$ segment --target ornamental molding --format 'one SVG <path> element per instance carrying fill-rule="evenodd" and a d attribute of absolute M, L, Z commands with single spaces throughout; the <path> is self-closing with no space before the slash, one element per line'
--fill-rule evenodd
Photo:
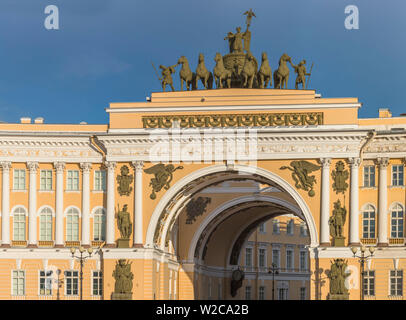
<path fill-rule="evenodd" d="M 324 125 L 323 112 L 310 112 L 306 113 L 277 113 L 255 114 L 231 114 L 209 115 L 177 115 L 155 116 L 142 116 L 143 128 L 172 128 L 176 122 L 178 123 L 180 128 L 203 128 L 246 127 L 269 126 L 294 126 L 317 125 Z"/>

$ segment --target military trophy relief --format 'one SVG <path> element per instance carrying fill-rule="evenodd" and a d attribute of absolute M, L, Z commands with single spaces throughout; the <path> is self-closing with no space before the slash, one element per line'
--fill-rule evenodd
<path fill-rule="evenodd" d="M 129 174 L 130 171 L 128 166 L 125 165 L 120 168 L 121 175 L 118 175 L 116 178 L 118 185 L 117 190 L 121 197 L 122 196 L 129 196 L 131 193 L 133 189 L 131 185 L 134 179 L 134 176 Z"/>
<path fill-rule="evenodd" d="M 330 282 L 329 292 L 327 296 L 327 300 L 349 300 L 349 294 L 348 289 L 346 286 L 346 278 L 352 274 L 349 272 L 345 272 L 348 266 L 347 262 L 343 259 L 339 258 L 340 259 L 334 259 L 331 263 L 331 267 L 328 273 L 328 277 Z"/>
<path fill-rule="evenodd" d="M 117 221 L 117 226 L 119 230 L 120 234 L 120 238 L 118 239 L 117 240 L 117 247 L 120 248 L 129 248 L 130 246 L 130 239 L 132 232 L 132 225 L 131 221 L 130 214 L 127 210 L 128 210 L 128 205 L 126 204 L 125 203 L 123 207 L 120 211 L 120 206 L 118 205 L 115 215 L 115 217 Z"/>
<path fill-rule="evenodd" d="M 204 55 L 201 52 L 198 57 L 196 69 L 194 73 L 191 68 L 188 60 L 185 56 L 181 56 L 178 60 L 176 64 L 169 66 L 160 65 L 161 75 L 159 75 L 158 71 L 153 63 L 152 64 L 164 93 L 168 84 L 173 92 L 174 90 L 172 75 L 176 73 L 176 67 L 180 66 L 179 75 L 181 87 L 180 91 L 187 90 L 198 90 L 199 81 L 203 88 L 207 90 L 213 88 L 214 81 L 217 89 L 226 88 L 266 88 L 273 85 L 277 89 L 287 89 L 290 71 L 287 63 L 289 62 L 297 76 L 295 83 L 295 89 L 298 90 L 301 83 L 303 89 L 307 89 L 313 67 L 313 63 L 309 73 L 306 69 L 306 60 L 302 59 L 297 65 L 293 64 L 291 57 L 285 53 L 280 57 L 278 68 L 273 74 L 266 51 L 262 53 L 261 66 L 251 51 L 251 31 L 249 30 L 253 17 L 257 18 L 255 14 L 251 9 L 243 13 L 246 17 L 246 28 L 243 32 L 241 27 L 237 27 L 234 33 L 229 31 L 223 39 L 227 41 L 229 53 L 223 56 L 218 51 L 214 56 L 215 66 L 212 72 L 206 68 Z"/>
<path fill-rule="evenodd" d="M 199 197 L 196 199 L 192 199 L 186 206 L 186 213 L 187 215 L 186 224 L 193 224 L 199 216 L 203 215 L 206 211 L 207 207 L 211 202 L 211 198 L 207 197 Z"/>
<path fill-rule="evenodd" d="M 288 170 L 292 171 L 292 178 L 295 182 L 295 186 L 297 189 L 301 189 L 308 192 L 308 197 L 315 197 L 314 184 L 316 183 L 316 179 L 314 175 L 310 175 L 311 173 L 320 169 L 321 167 L 310 162 L 302 160 L 295 160 L 290 163 L 290 166 L 284 166 L 280 167 L 280 170 L 284 170 L 288 169 Z"/>
<path fill-rule="evenodd" d="M 347 211 L 345 204 L 345 193 L 349 186 L 347 182 L 349 178 L 349 171 L 345 169 L 345 165 L 343 161 L 337 161 L 335 168 L 332 172 L 332 176 L 333 182 L 332 187 L 336 194 L 342 193 L 344 195 L 343 206 L 339 198 L 334 204 L 334 208 L 331 216 L 329 220 L 329 225 L 330 235 L 332 238 L 332 246 L 337 247 L 341 247 L 345 246 L 344 227 L 346 221 Z"/>
<path fill-rule="evenodd" d="M 116 263 L 115 269 L 112 274 L 112 275 L 115 280 L 114 291 L 111 296 L 111 300 L 132 300 L 132 295 L 133 283 L 134 275 L 131 270 L 131 263 L 130 263 L 124 259 L 119 259 Z"/>
<path fill-rule="evenodd" d="M 166 165 L 161 163 L 159 163 L 147 169 L 144 169 L 144 172 L 148 174 L 154 175 L 150 182 L 149 186 L 152 187 L 152 192 L 150 195 L 150 199 L 156 199 L 156 193 L 160 192 L 162 189 L 167 190 L 170 188 L 170 184 L 173 179 L 173 173 L 179 169 L 183 169 L 183 166 L 179 166 L 175 167 L 174 165 L 170 164 Z"/>

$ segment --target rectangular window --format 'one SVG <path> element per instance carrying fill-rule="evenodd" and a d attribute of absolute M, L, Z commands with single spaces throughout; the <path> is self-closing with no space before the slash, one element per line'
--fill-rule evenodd
<path fill-rule="evenodd" d="M 363 285 L 364 295 L 367 296 L 375 296 L 375 271 L 365 271 L 364 274 L 364 281 Z"/>
<path fill-rule="evenodd" d="M 79 241 L 79 216 L 76 214 L 71 214 L 67 216 L 67 221 L 66 240 L 69 241 Z"/>
<path fill-rule="evenodd" d="M 260 286 L 259 289 L 259 300 L 265 300 L 265 288 L 264 286 Z"/>
<path fill-rule="evenodd" d="M 262 233 L 266 233 L 265 224 L 266 223 L 262 223 L 259 228 L 259 232 Z"/>
<path fill-rule="evenodd" d="M 17 296 L 24 296 L 25 294 L 25 271 L 23 270 L 13 270 L 12 273 L 12 295 Z"/>
<path fill-rule="evenodd" d="M 403 296 L 403 284 L 402 286 L 403 278 L 403 270 L 391 270 L 390 273 L 390 295 L 393 296 Z"/>
<path fill-rule="evenodd" d="M 278 249 L 273 249 L 272 252 L 272 263 L 278 268 L 280 268 L 280 250 Z"/>
<path fill-rule="evenodd" d="M 273 233 L 275 234 L 279 234 L 280 232 L 280 227 L 279 222 L 276 218 L 275 220 L 272 220 L 273 226 Z"/>
<path fill-rule="evenodd" d="M 300 300 L 306 300 L 306 287 L 301 287 L 300 290 Z"/>
<path fill-rule="evenodd" d="M 403 186 L 404 184 L 404 166 L 402 165 L 393 165 L 392 168 L 392 186 Z"/>
<path fill-rule="evenodd" d="M 78 294 L 78 282 L 79 280 L 78 271 L 65 271 L 65 294 L 69 296 L 79 295 Z"/>
<path fill-rule="evenodd" d="M 92 288 L 92 292 L 93 296 L 101 296 L 103 291 L 102 292 L 103 285 L 103 281 L 102 272 L 100 271 L 93 271 L 93 275 L 92 280 L 93 284 Z"/>
<path fill-rule="evenodd" d="M 293 269 L 293 250 L 289 249 L 286 252 L 286 269 L 291 270 Z"/>
<path fill-rule="evenodd" d="M 299 259 L 300 258 L 299 263 L 300 265 L 299 264 L 300 271 L 306 271 L 307 267 L 307 252 L 305 251 L 300 251 Z"/>
<path fill-rule="evenodd" d="M 43 241 L 51 241 L 52 239 L 52 214 L 50 213 L 42 213 L 40 216 L 40 240 Z"/>
<path fill-rule="evenodd" d="M 245 266 L 248 267 L 252 267 L 252 248 L 246 248 L 245 251 Z"/>
<path fill-rule="evenodd" d="M 95 171 L 94 190 L 97 191 L 106 191 L 106 171 L 97 170 L 99 171 Z"/>
<path fill-rule="evenodd" d="M 41 170 L 40 173 L 40 190 L 47 191 L 51 191 L 52 189 L 52 170 Z"/>
<path fill-rule="evenodd" d="M 287 226 L 287 234 L 289 235 L 293 235 L 294 231 L 294 222 L 292 218 L 288 223 Z"/>
<path fill-rule="evenodd" d="M 300 225 L 300 236 L 304 237 L 308 235 L 308 232 L 306 223 L 302 222 Z"/>
<path fill-rule="evenodd" d="M 245 300 L 251 300 L 251 286 L 246 286 L 245 289 Z"/>
<path fill-rule="evenodd" d="M 79 171 L 77 170 L 68 170 L 67 173 L 67 190 L 70 191 L 75 191 L 79 190 Z"/>
<path fill-rule="evenodd" d="M 25 174 L 26 170 L 24 169 L 14 169 L 14 180 L 13 189 L 16 190 L 25 190 Z"/>
<path fill-rule="evenodd" d="M 13 240 L 19 241 L 23 241 L 26 240 L 26 217 L 25 213 L 20 213 L 18 214 L 14 213 L 13 220 Z"/>
<path fill-rule="evenodd" d="M 258 260 L 259 258 L 258 264 L 260 268 L 265 268 L 266 266 L 266 249 L 262 248 L 259 248 L 258 251 Z"/>
<path fill-rule="evenodd" d="M 278 291 L 278 299 L 281 300 L 287 300 L 288 298 L 288 289 L 284 288 L 279 288 Z"/>
<path fill-rule="evenodd" d="M 375 166 L 364 166 L 364 187 L 375 187 Z"/>
<path fill-rule="evenodd" d="M 52 295 L 52 277 L 53 271 L 49 270 L 41 270 L 39 274 L 39 294 L 42 295 Z"/>

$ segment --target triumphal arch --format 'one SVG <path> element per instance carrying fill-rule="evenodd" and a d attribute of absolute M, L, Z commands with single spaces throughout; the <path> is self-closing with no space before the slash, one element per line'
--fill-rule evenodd
<path fill-rule="evenodd" d="M 306 223 L 310 241 L 300 247 L 307 252 L 309 264 L 302 272 L 309 276 L 309 299 L 403 299 L 403 270 L 406 264 L 404 225 L 405 202 L 404 169 L 406 154 L 406 117 L 393 117 L 388 109 L 379 109 L 379 118 L 361 120 L 357 115 L 362 103 L 356 98 L 327 98 L 307 86 L 312 71 L 307 72 L 303 58 L 296 66 L 289 54 L 283 54 L 279 61 L 279 67 L 272 73 L 267 54 L 263 52 L 261 65 L 251 52 L 251 22 L 255 15 L 251 10 L 246 12 L 246 31 L 239 29 L 226 35 L 229 54 L 212 54 L 217 64 L 212 72 L 206 68 L 203 54 L 198 55 L 196 72 L 192 72 L 187 57 L 179 57 L 178 64 L 160 67 L 163 92 L 153 92 L 146 102 L 111 103 L 108 109 L 109 123 L 105 125 L 73 124 L 48 124 L 42 119 L 21 118 L 21 123 L 0 123 L 1 204 L 0 299 L 243 299 L 242 280 L 250 278 L 250 273 L 241 266 L 242 248 L 254 230 L 265 221 L 283 215 L 294 215 Z M 269 270 L 274 258 L 270 252 L 262 271 L 263 283 L 273 282 Z M 183 90 L 176 91 L 173 77 L 179 72 Z M 295 89 L 289 89 L 289 70 L 296 78 Z M 88 257 L 81 267 L 79 255 Z M 173 90 L 165 92 L 168 85 Z"/>

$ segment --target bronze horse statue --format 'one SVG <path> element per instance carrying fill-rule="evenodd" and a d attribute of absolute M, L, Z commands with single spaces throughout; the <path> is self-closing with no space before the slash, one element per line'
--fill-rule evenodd
<path fill-rule="evenodd" d="M 185 81 L 185 84 L 186 90 L 194 90 L 196 89 L 195 84 L 195 79 L 196 75 L 191 70 L 187 59 L 185 56 L 181 56 L 178 60 L 178 62 L 177 63 L 182 65 L 182 67 L 179 73 L 180 77 L 181 85 L 181 91 L 183 91 L 183 85 Z"/>
<path fill-rule="evenodd" d="M 280 89 L 287 88 L 288 81 L 289 77 L 289 69 L 287 65 L 287 62 L 291 62 L 291 57 L 289 57 L 285 52 L 281 57 L 279 61 L 279 65 L 278 69 L 274 72 L 274 88 L 278 88 Z"/>
<path fill-rule="evenodd" d="M 268 82 L 270 82 L 269 85 L 272 86 L 272 72 L 267 55 L 264 51 L 262 54 L 262 62 L 259 70 L 257 76 L 258 81 L 260 89 L 261 88 L 267 88 Z"/>
<path fill-rule="evenodd" d="M 254 56 L 249 51 L 248 53 L 245 60 L 245 61 L 241 74 L 242 77 L 244 81 L 242 86 L 247 88 L 253 88 L 253 85 L 255 77 L 257 73 L 257 69 L 258 65 L 256 60 Z"/>
<path fill-rule="evenodd" d="M 214 68 L 213 72 L 216 83 L 216 87 L 219 88 L 223 88 L 223 81 L 227 88 L 231 88 L 231 83 L 232 71 L 227 69 L 224 67 L 223 58 L 221 54 L 220 53 L 216 53 L 216 55 L 214 59 L 216 63 L 216 65 Z"/>
<path fill-rule="evenodd" d="M 205 67 L 204 57 L 202 53 L 199 54 L 198 65 L 196 71 L 195 87 L 197 88 L 199 79 L 201 80 L 203 85 L 204 85 L 205 89 L 212 89 L 213 81 L 213 74 L 207 70 L 206 65 Z"/>

